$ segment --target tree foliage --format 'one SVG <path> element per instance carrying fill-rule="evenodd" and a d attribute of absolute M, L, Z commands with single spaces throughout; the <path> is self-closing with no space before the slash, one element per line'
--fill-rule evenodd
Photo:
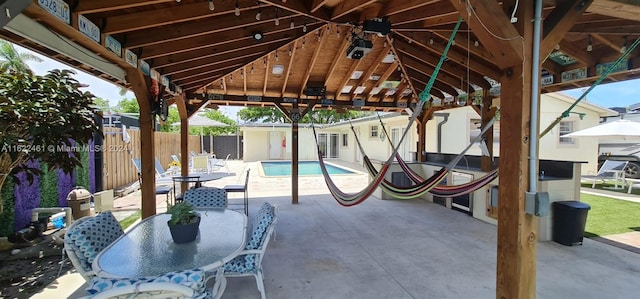
<path fill-rule="evenodd" d="M 238 113 L 239 118 L 247 122 L 278 123 L 283 123 L 290 122 L 279 109 L 266 107 L 249 107 L 240 110 Z M 371 114 L 367 112 L 357 111 L 348 111 L 345 113 L 339 113 L 335 110 L 328 110 L 322 109 L 320 110 L 316 110 L 306 114 L 301 120 L 300 123 L 309 123 L 326 124 L 333 123 L 345 120 L 358 118 L 369 115 Z"/>
<path fill-rule="evenodd" d="M 7 177 L 14 177 L 19 171 L 25 171 L 30 178 L 35 174 L 40 174 L 40 169 L 30 168 L 24 163 L 32 158 L 48 165 L 50 169 L 58 168 L 69 174 L 82 164 L 76 152 L 79 145 L 87 145 L 95 133 L 100 130 L 94 119 L 98 113 L 93 107 L 95 96 L 88 92 L 80 91 L 82 85 L 71 76 L 74 72 L 67 70 L 51 70 L 44 76 L 33 75 L 29 72 L 18 72 L 0 73 L 0 133 L 0 189 Z"/>
<path fill-rule="evenodd" d="M 125 113 L 134 113 L 138 114 L 140 110 L 139 105 L 136 98 L 129 99 L 123 98 L 123 99 L 119 101 L 117 105 L 116 112 Z"/>
<path fill-rule="evenodd" d="M 24 72 L 31 74 L 32 72 L 26 63 L 26 61 L 32 61 L 41 62 L 42 60 L 36 56 L 32 54 L 28 53 L 22 53 L 17 51 L 13 45 L 13 44 L 4 40 L 0 40 L 0 72 L 4 73 L 17 72 L 23 73 Z"/>
<path fill-rule="evenodd" d="M 229 118 L 224 114 L 218 110 L 207 109 L 204 114 L 204 116 L 209 118 L 215 120 L 219 121 L 228 125 L 229 126 L 223 127 L 205 127 L 203 134 L 206 135 L 212 135 L 216 136 L 220 135 L 235 134 L 237 130 L 237 126 L 236 121 Z"/>

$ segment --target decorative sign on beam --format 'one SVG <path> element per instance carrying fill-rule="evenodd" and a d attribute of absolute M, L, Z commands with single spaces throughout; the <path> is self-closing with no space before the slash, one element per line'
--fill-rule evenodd
<path fill-rule="evenodd" d="M 144 75 L 150 76 L 150 65 L 146 62 L 144 60 L 140 60 L 140 69 Z"/>
<path fill-rule="evenodd" d="M 78 20 L 78 29 L 79 31 L 98 43 L 101 43 L 101 38 L 100 29 L 95 24 L 85 17 L 81 15 L 79 15 Z"/>
<path fill-rule="evenodd" d="M 555 51 L 550 54 L 549 54 L 548 58 L 562 66 L 566 66 L 571 65 L 577 62 L 574 58 L 566 54 L 561 51 Z"/>
<path fill-rule="evenodd" d="M 585 66 L 584 68 L 580 68 L 562 72 L 561 77 L 561 82 L 567 82 L 582 79 L 587 78 L 587 69 Z"/>
<path fill-rule="evenodd" d="M 122 50 L 121 43 L 111 36 L 110 35 L 106 35 L 105 40 L 105 47 L 115 54 L 119 57 L 122 57 Z"/>
<path fill-rule="evenodd" d="M 125 61 L 129 64 L 137 68 L 138 66 L 138 62 L 137 55 L 135 54 L 131 51 L 127 49 L 126 51 L 125 49 Z"/>
<path fill-rule="evenodd" d="M 38 3 L 40 7 L 41 7 L 53 15 L 67 24 L 70 24 L 70 10 L 68 4 L 61 0 L 39 0 Z"/>
<path fill-rule="evenodd" d="M 297 102 L 297 99 L 295 98 L 290 98 L 284 97 L 282 101 L 285 103 L 293 103 Z"/>
<path fill-rule="evenodd" d="M 543 69 L 542 72 L 541 81 L 541 86 L 550 85 L 554 83 L 554 79 L 553 75 L 546 70 Z"/>
<path fill-rule="evenodd" d="M 613 62 L 609 62 L 596 65 L 596 75 L 599 76 L 601 75 L 611 67 L 615 62 L 614 60 Z M 612 73 L 628 70 L 629 64 L 628 60 L 623 62 L 622 62 L 615 67 L 616 68 L 612 70 Z"/>
<path fill-rule="evenodd" d="M 208 99 L 211 100 L 222 100 L 224 99 L 224 95 L 220 94 L 208 94 Z"/>
<path fill-rule="evenodd" d="M 365 103 L 366 102 L 362 99 L 354 99 L 353 102 L 353 107 L 363 107 Z"/>
<path fill-rule="evenodd" d="M 247 101 L 256 102 L 261 102 L 262 100 L 262 96 L 247 96 Z"/>

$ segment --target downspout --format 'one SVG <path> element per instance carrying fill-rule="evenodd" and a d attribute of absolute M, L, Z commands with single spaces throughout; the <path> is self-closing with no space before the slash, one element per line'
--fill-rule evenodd
<path fill-rule="evenodd" d="M 441 127 L 448 121 L 449 113 L 433 113 L 434 117 L 437 116 L 443 117 L 444 118 L 439 124 L 438 122 L 437 135 L 437 153 L 440 154 L 442 150 L 441 151 L 442 137 L 442 132 Z"/>
<path fill-rule="evenodd" d="M 539 112 L 538 110 L 539 102 L 540 58 L 541 19 L 542 5 L 542 0 L 537 0 L 535 4 L 533 34 L 532 65 L 531 88 L 531 104 L 530 108 L 531 114 L 530 118 L 529 149 L 529 192 L 535 193 L 537 189 L 538 174 L 537 173 L 538 156 L 537 152 L 538 142 L 538 116 Z"/>

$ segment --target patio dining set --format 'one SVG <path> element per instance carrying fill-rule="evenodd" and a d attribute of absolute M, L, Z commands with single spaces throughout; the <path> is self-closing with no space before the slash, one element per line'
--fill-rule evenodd
<path fill-rule="evenodd" d="M 263 281 L 262 260 L 269 241 L 273 236 L 278 216 L 277 207 L 265 202 L 250 222 L 247 211 L 228 209 L 227 191 L 223 188 L 209 187 L 190 188 L 185 192 L 182 200 L 190 204 L 201 217 L 198 235 L 194 241 L 182 244 L 173 242 L 167 223 L 170 214 L 160 214 L 144 219 L 125 233 L 110 211 L 78 219 L 68 227 L 64 240 L 64 250 L 75 268 L 87 282 L 86 298 L 126 298 L 119 296 L 132 295 L 153 298 L 220 298 L 225 290 L 227 277 L 254 276 L 262 299 L 266 297 Z"/>

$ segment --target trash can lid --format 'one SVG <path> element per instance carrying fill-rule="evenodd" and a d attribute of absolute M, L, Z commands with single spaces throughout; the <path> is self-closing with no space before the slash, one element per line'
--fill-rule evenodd
<path fill-rule="evenodd" d="M 86 189 L 82 187 L 76 187 L 70 191 L 67 196 L 67 200 L 81 200 L 86 199 L 91 197 L 91 193 Z"/>
<path fill-rule="evenodd" d="M 579 209 L 585 209 L 590 210 L 590 205 L 587 204 L 583 202 L 577 201 L 558 201 L 553 203 L 555 204 L 553 205 L 561 206 L 566 208 Z"/>

